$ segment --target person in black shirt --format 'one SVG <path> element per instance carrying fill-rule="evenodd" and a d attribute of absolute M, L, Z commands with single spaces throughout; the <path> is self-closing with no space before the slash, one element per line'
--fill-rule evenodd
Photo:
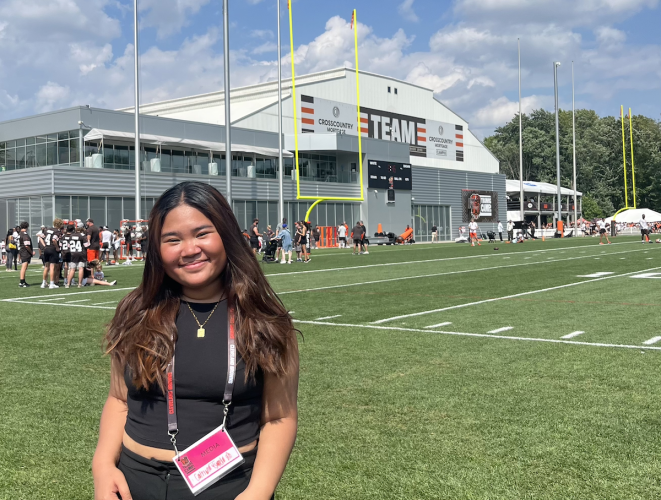
<path fill-rule="evenodd" d="M 362 240 L 363 228 L 358 221 L 352 230 L 351 235 L 353 240 L 354 246 L 353 254 L 360 254 Z"/>
<path fill-rule="evenodd" d="M 31 238 L 27 230 L 29 226 L 28 222 L 25 221 L 20 223 L 19 244 L 19 252 L 21 259 L 21 266 L 19 287 L 26 287 L 31 286 L 25 282 L 25 278 L 27 269 L 35 252 L 33 248 Z"/>
<path fill-rule="evenodd" d="M 62 236 L 61 231 L 63 224 L 62 219 L 57 218 L 52 222 L 54 226 L 41 233 L 44 235 L 40 237 L 40 243 L 43 243 L 44 251 L 44 259 L 45 267 L 43 271 L 43 276 L 41 288 L 55 289 L 60 287 L 56 282 L 59 281 L 60 267 L 60 245 L 59 240 Z M 46 281 L 50 273 L 50 284 Z"/>
<path fill-rule="evenodd" d="M 87 251 L 87 260 L 90 261 L 97 259 L 99 259 L 100 247 L 99 228 L 94 225 L 94 221 L 90 218 L 86 220 L 87 224 L 87 229 L 86 233 L 88 242 Z"/>

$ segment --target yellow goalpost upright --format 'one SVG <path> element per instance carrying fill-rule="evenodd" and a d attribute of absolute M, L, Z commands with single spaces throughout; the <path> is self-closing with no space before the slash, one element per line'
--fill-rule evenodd
<path fill-rule="evenodd" d="M 306 213 L 305 220 L 307 221 L 313 209 L 320 203 L 324 201 L 364 201 L 363 169 L 362 146 L 361 135 L 360 94 L 358 60 L 357 18 L 355 8 L 352 15 L 351 27 L 354 31 L 355 53 L 356 89 L 357 99 L 357 111 L 359 162 L 360 192 L 360 197 L 328 197 L 308 196 L 301 195 L 300 184 L 299 159 L 298 134 L 297 105 L 295 78 L 294 44 L 293 39 L 293 34 L 292 11 L 291 0 L 288 1 L 289 18 L 290 38 L 292 77 L 292 90 L 294 121 L 295 151 L 295 163 L 297 195 L 297 200 L 315 200 Z"/>

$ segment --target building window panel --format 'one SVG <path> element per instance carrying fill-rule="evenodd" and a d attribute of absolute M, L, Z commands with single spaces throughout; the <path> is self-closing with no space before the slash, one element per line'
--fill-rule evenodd
<path fill-rule="evenodd" d="M 58 153 L 59 157 L 58 162 L 60 164 L 66 164 L 70 163 L 69 154 L 69 140 L 65 141 L 58 141 Z"/>
<path fill-rule="evenodd" d="M 177 173 L 185 173 L 185 160 L 183 151 L 172 150 L 172 172 Z"/>
<path fill-rule="evenodd" d="M 26 147 L 22 146 L 16 148 L 16 169 L 21 169 L 25 168 L 25 148 Z"/>
<path fill-rule="evenodd" d="M 52 196 L 43 196 L 41 199 L 42 204 L 43 218 L 42 224 L 47 225 L 51 223 L 54 219 L 53 212 L 53 200 Z"/>
<path fill-rule="evenodd" d="M 92 218 L 96 226 L 105 225 L 106 223 L 106 210 L 105 197 L 90 197 L 90 218 Z"/>
<path fill-rule="evenodd" d="M 171 154 L 170 150 L 161 150 L 160 156 L 161 162 L 161 172 L 171 172 L 172 170 L 171 158 Z"/>
<path fill-rule="evenodd" d="M 16 169 L 16 149 L 14 148 L 8 148 L 6 151 L 6 159 L 5 157 L 6 165 L 6 169 L 8 170 L 12 170 Z"/>
<path fill-rule="evenodd" d="M 108 209 L 107 218 L 108 225 L 112 230 L 120 228 L 120 222 L 122 218 L 122 197 L 107 197 L 107 205 Z"/>
<path fill-rule="evenodd" d="M 75 219 L 79 219 L 85 221 L 89 217 L 88 202 L 88 196 L 72 196 L 71 201 L 71 218 L 75 220 Z"/>
<path fill-rule="evenodd" d="M 46 143 L 42 143 L 35 146 L 36 153 L 36 161 L 35 166 L 39 167 L 48 165 L 47 156 L 47 147 Z"/>
<path fill-rule="evenodd" d="M 55 142 L 52 143 L 50 142 L 46 144 L 47 150 L 47 156 L 46 163 L 48 165 L 57 165 L 58 161 L 57 160 L 58 157 L 57 152 L 57 143 Z"/>
<path fill-rule="evenodd" d="M 123 219 L 130 220 L 134 220 L 135 216 L 135 198 L 124 197 L 123 200 Z"/>

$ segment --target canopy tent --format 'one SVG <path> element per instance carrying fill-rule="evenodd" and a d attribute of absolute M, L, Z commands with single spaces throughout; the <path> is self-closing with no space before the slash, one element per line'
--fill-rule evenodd
<path fill-rule="evenodd" d="M 164 146 L 175 146 L 220 152 L 226 152 L 225 143 L 176 138 L 150 134 L 140 134 L 140 143 Z M 133 142 L 135 135 L 133 132 L 124 132 L 99 129 L 93 128 L 84 137 L 84 141 L 107 140 L 115 140 L 129 142 Z M 232 152 L 253 153 L 265 156 L 270 156 L 277 157 L 279 153 L 278 149 L 239 144 L 232 143 Z M 283 149 L 283 157 L 293 157 L 292 153 Z"/>
<path fill-rule="evenodd" d="M 549 183 L 529 181 L 523 181 L 524 193 L 529 193 L 553 195 L 557 195 L 557 186 Z M 520 193 L 520 181 L 516 180 L 508 180 L 506 182 L 506 192 L 515 194 Z M 567 188 L 561 187 L 561 195 L 565 196 L 574 194 L 573 190 Z M 577 196 L 582 196 L 582 193 L 577 191 Z"/>
<path fill-rule="evenodd" d="M 638 223 L 644 213 L 646 222 L 661 222 L 661 214 L 650 209 L 643 208 L 641 209 L 630 209 L 622 212 L 615 217 L 615 221 L 618 223 Z M 614 217 L 610 217 L 604 220 L 606 223 L 610 223 Z"/>

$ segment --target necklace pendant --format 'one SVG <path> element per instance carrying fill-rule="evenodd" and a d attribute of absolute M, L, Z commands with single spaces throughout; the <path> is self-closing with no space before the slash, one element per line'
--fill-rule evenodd
<path fill-rule="evenodd" d="M 200 338 L 204 338 L 205 336 L 205 329 L 203 328 L 199 328 L 197 331 L 197 337 Z"/>

